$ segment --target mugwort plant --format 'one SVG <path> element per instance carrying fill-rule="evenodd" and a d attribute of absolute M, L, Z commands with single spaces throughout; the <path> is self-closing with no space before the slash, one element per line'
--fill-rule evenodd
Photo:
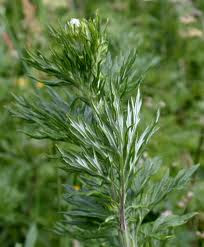
<path fill-rule="evenodd" d="M 182 215 L 162 214 L 155 219 L 148 221 L 146 219 L 153 209 L 173 191 L 183 188 L 196 170 L 198 166 L 194 166 L 180 171 L 175 177 L 171 177 L 167 169 L 161 179 L 155 178 L 162 164 L 158 158 L 145 158 L 143 154 L 150 139 L 157 129 L 159 113 L 157 113 L 154 120 L 144 128 L 140 125 L 140 114 L 142 103 L 139 86 L 141 79 L 138 75 L 136 64 L 137 55 L 133 50 L 123 56 L 112 57 L 105 29 L 102 27 L 100 19 L 97 15 L 95 19 L 87 20 L 72 19 L 58 29 L 51 27 L 50 31 L 52 38 L 50 53 L 45 55 L 39 52 L 35 53 L 29 53 L 26 61 L 28 65 L 47 75 L 45 80 L 40 81 L 46 85 L 47 94 L 39 93 L 29 99 L 22 96 L 16 97 L 17 104 L 14 113 L 18 117 L 23 118 L 32 124 L 32 133 L 27 133 L 32 137 L 40 139 L 47 138 L 56 142 L 63 169 L 69 174 L 76 174 L 81 187 L 76 189 L 67 184 L 65 199 L 69 207 L 64 214 L 64 219 L 56 225 L 56 232 L 69 234 L 71 238 L 79 240 L 86 246 L 105 246 L 136 247 L 163 246 L 174 234 L 174 228 L 185 223 L 196 213 L 190 213 Z"/>

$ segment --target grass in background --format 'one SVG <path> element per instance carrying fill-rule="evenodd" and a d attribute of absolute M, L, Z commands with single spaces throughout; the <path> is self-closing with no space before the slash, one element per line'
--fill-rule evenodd
<path fill-rule="evenodd" d="M 148 121 L 157 107 L 161 106 L 160 130 L 147 150 L 147 155 L 163 154 L 164 163 L 171 168 L 172 173 L 184 167 L 200 162 L 201 166 L 197 176 L 187 191 L 175 196 L 172 203 L 167 199 L 155 213 L 171 210 L 177 212 L 200 211 L 199 216 L 192 222 L 178 231 L 178 236 L 173 246 L 202 246 L 204 227 L 204 200 L 202 196 L 204 192 L 204 174 L 203 170 L 204 158 L 203 152 L 204 106 L 204 73 L 203 68 L 204 56 L 202 52 L 204 47 L 203 38 L 204 5 L 202 0 L 198 1 L 164 1 L 160 0 L 150 1 L 135 1 L 131 0 L 121 1 L 87 1 L 58 1 L 57 5 L 50 1 L 28 1 L 15 0 L 1 2 L 0 6 L 1 18 L 0 30 L 1 34 L 0 47 L 0 109 L 1 113 L 0 122 L 0 219 L 0 246 L 13 246 L 17 242 L 24 243 L 31 225 L 36 222 L 37 230 L 36 246 L 67 246 L 69 240 L 60 238 L 49 231 L 59 216 L 57 212 L 63 205 L 58 196 L 52 196 L 61 193 L 61 189 L 56 161 L 50 159 L 44 154 L 53 154 L 53 144 L 46 141 L 42 142 L 34 141 L 15 130 L 25 129 L 21 121 L 11 118 L 5 109 L 13 100 L 11 93 L 19 94 L 28 94 L 33 87 L 39 90 L 43 91 L 41 84 L 35 83 L 26 77 L 26 73 L 30 72 L 20 59 L 24 52 L 24 46 L 48 50 L 49 37 L 46 33 L 46 25 L 72 17 L 92 16 L 98 8 L 101 16 L 109 19 L 108 34 L 112 40 L 111 45 L 112 50 L 115 55 L 120 47 L 125 52 L 127 48 L 138 47 L 138 52 L 142 59 L 138 65 L 139 71 L 143 71 L 144 65 L 153 63 L 154 67 L 149 70 L 143 83 L 144 103 L 147 108 L 144 121 Z"/>

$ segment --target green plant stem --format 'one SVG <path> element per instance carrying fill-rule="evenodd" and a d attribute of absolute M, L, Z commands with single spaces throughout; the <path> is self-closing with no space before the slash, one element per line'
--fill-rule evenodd
<path fill-rule="evenodd" d="M 120 242 L 121 247 L 131 247 L 130 244 L 128 231 L 128 227 L 126 222 L 125 209 L 125 203 L 126 199 L 125 190 L 124 175 L 122 175 L 121 180 L 121 192 L 120 199 L 119 220 L 120 226 L 119 237 L 121 244 Z"/>

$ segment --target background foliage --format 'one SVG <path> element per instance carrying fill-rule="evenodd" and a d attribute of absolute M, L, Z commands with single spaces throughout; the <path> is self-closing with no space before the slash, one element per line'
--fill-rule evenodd
<path fill-rule="evenodd" d="M 189 187 L 184 191 L 178 193 L 164 201 L 160 207 L 154 212 L 156 215 L 170 211 L 179 213 L 184 212 L 198 211 L 199 215 L 186 225 L 178 230 L 174 246 L 203 246 L 204 232 L 204 170 L 203 140 L 204 124 L 203 114 L 204 110 L 204 82 L 204 73 L 202 68 L 204 57 L 202 53 L 203 47 L 203 37 L 204 5 L 202 0 L 192 1 L 188 0 L 178 1 L 174 0 L 137 1 L 133 0 L 119 1 L 100 0 L 96 1 L 89 0 L 83 1 L 14 0 L 10 1 L 1 1 L 0 6 L 0 72 L 0 165 L 0 245 L 5 246 L 22 246 L 76 246 L 76 242 L 72 242 L 66 237 L 60 238 L 51 232 L 53 225 L 60 217 L 59 213 L 65 206 L 61 200 L 63 192 L 63 184 L 69 179 L 74 189 L 78 189 L 77 178 L 68 178 L 57 168 L 59 164 L 55 160 L 50 158 L 56 151 L 53 143 L 46 141 L 36 141 L 15 130 L 27 130 L 22 121 L 12 118 L 4 108 L 13 102 L 12 92 L 19 95 L 28 95 L 33 89 L 44 93 L 44 88 L 42 84 L 29 79 L 26 75 L 31 73 L 30 69 L 20 58 L 25 55 L 24 47 L 42 49 L 49 54 L 48 45 L 50 38 L 47 32 L 47 24 L 56 24 L 59 18 L 62 22 L 72 17 L 91 17 L 98 8 L 103 19 L 109 18 L 107 29 L 112 51 L 115 56 L 120 48 L 124 53 L 131 48 L 137 48 L 139 53 L 138 66 L 138 73 L 145 72 L 150 65 L 154 65 L 146 74 L 142 89 L 144 97 L 144 112 L 145 120 L 149 122 L 159 105 L 161 109 L 160 129 L 151 142 L 146 155 L 158 155 L 162 158 L 164 165 L 171 168 L 172 174 L 195 163 L 201 163 L 199 171 Z"/>

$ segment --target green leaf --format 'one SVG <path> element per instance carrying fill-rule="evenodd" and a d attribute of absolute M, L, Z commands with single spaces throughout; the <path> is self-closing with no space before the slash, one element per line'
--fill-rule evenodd
<path fill-rule="evenodd" d="M 152 232 L 162 231 L 168 228 L 172 227 L 176 227 L 184 224 L 189 220 L 196 215 L 198 214 L 196 213 L 190 213 L 180 216 L 176 215 L 162 216 L 160 217 L 154 222 Z"/>
<path fill-rule="evenodd" d="M 189 168 L 180 170 L 174 179 L 173 184 L 172 186 L 176 188 L 177 189 L 182 189 L 186 184 L 187 183 L 188 183 L 192 176 L 196 171 L 199 167 L 199 165 L 194 165 Z"/>

